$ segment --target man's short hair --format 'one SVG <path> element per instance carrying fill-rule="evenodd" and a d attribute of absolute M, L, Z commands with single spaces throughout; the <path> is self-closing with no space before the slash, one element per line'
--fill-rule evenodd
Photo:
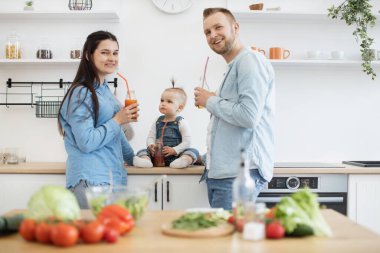
<path fill-rule="evenodd" d="M 229 10 L 225 8 L 218 7 L 216 8 L 208 8 L 204 9 L 203 14 L 203 18 L 204 20 L 211 15 L 215 14 L 216 13 L 222 13 L 231 19 L 231 21 L 236 22 L 236 20 L 233 14 Z"/>

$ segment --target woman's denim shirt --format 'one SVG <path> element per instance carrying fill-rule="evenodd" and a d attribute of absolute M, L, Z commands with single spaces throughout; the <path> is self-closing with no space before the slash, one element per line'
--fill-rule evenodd
<path fill-rule="evenodd" d="M 97 125 L 94 127 L 94 119 L 93 104 L 91 98 L 91 92 L 84 87 L 78 87 L 74 89 L 69 103 L 68 96 L 63 103 L 60 116 L 60 120 L 65 133 L 64 140 L 65 147 L 68 155 L 66 165 L 66 187 L 72 187 L 78 184 L 80 180 L 85 180 L 90 184 L 95 185 L 108 184 L 110 179 L 110 171 L 112 171 L 113 179 L 114 184 L 126 184 L 127 176 L 123 161 L 131 165 L 134 153 L 121 128 L 112 118 L 121 108 L 121 104 L 115 99 L 106 82 L 101 85 L 94 84 L 99 103 L 99 109 Z"/>

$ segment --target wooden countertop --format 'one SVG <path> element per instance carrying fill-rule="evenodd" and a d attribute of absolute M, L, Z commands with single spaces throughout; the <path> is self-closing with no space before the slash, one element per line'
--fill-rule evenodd
<path fill-rule="evenodd" d="M 316 168 L 299 167 L 295 168 L 287 167 L 282 168 L 274 167 L 274 174 L 338 174 L 380 174 L 380 167 L 361 167 L 342 164 L 338 164 L 340 168 Z M 65 174 L 65 162 L 31 162 L 27 163 L 21 163 L 17 165 L 12 165 L 0 164 L 0 174 Z M 178 175 L 202 175 L 204 168 L 203 166 L 193 166 L 185 169 L 174 169 L 167 167 L 144 168 L 130 167 L 126 167 L 129 175 L 153 175 L 157 174 Z"/>
<path fill-rule="evenodd" d="M 380 246 L 380 236 L 358 225 L 351 221 L 346 217 L 332 210 L 322 210 L 323 214 L 333 231 L 333 237 L 329 238 L 319 238 L 315 237 L 299 238 L 286 238 L 279 240 L 265 240 L 258 242 L 246 241 L 242 239 L 240 233 L 235 233 L 227 237 L 194 239 L 172 237 L 166 236 L 161 233 L 161 224 L 169 222 L 179 216 L 183 212 L 173 211 L 150 211 L 145 214 L 137 224 L 134 230 L 129 234 L 120 238 L 118 242 L 114 244 L 100 243 L 92 245 L 79 244 L 63 250 L 68 253 L 81 253 L 85 252 L 98 253 L 109 252 L 107 253 L 134 252 L 152 253 L 163 252 L 180 252 L 184 253 L 203 252 L 213 253 L 234 252 L 240 253 L 249 252 L 263 253 L 268 252 L 295 253 L 299 252 L 306 253 L 326 253 L 330 252 L 339 253 L 356 253 L 361 252 L 372 253 L 379 252 Z M 18 233 L 10 236 L 0 238 L 1 251 L 6 252 L 19 253 L 23 252 L 34 253 L 42 253 L 57 252 L 61 249 L 51 245 L 45 245 L 37 243 L 25 242 Z"/>

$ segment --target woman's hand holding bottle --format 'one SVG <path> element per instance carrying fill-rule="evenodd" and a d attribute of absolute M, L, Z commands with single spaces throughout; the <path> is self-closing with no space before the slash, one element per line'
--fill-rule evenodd
<path fill-rule="evenodd" d="M 119 112 L 117 112 L 113 118 L 119 125 L 126 123 L 133 122 L 137 122 L 137 120 L 139 116 L 138 112 L 139 110 L 138 105 L 139 104 L 136 103 L 132 104 L 122 108 Z"/>

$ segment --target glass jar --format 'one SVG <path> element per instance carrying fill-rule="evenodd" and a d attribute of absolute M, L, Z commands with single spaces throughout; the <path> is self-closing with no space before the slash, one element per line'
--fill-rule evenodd
<path fill-rule="evenodd" d="M 255 206 L 255 211 L 254 216 L 249 217 L 245 217 L 244 223 L 243 234 L 243 239 L 257 241 L 266 239 L 265 238 L 265 215 L 266 207 L 265 203 L 256 203 Z"/>
<path fill-rule="evenodd" d="M 41 41 L 41 43 L 36 53 L 36 57 L 39 59 L 52 59 L 53 57 L 53 55 L 50 44 L 47 42 L 47 38 L 42 38 Z"/>
<path fill-rule="evenodd" d="M 163 145 L 161 141 L 162 140 L 156 140 L 155 145 L 153 160 L 153 166 L 156 167 L 165 167 L 165 158 L 163 152 Z"/>
<path fill-rule="evenodd" d="M 247 155 L 245 151 L 241 149 L 241 160 L 238 175 L 234 180 L 233 185 L 233 201 L 232 206 L 235 224 L 235 227 L 238 232 L 243 232 L 244 227 L 246 222 L 255 218 L 255 193 L 256 189 L 254 180 L 251 178 L 249 170 L 249 160 L 247 159 Z"/>
<path fill-rule="evenodd" d="M 21 50 L 19 37 L 15 33 L 8 35 L 5 47 L 5 58 L 8 59 L 21 59 Z"/>
<path fill-rule="evenodd" d="M 75 43 L 73 43 L 72 47 L 71 45 L 70 54 L 70 58 L 73 59 L 81 59 L 82 57 L 82 49 L 81 51 L 82 45 L 82 41 L 80 39 L 76 39 Z"/>

